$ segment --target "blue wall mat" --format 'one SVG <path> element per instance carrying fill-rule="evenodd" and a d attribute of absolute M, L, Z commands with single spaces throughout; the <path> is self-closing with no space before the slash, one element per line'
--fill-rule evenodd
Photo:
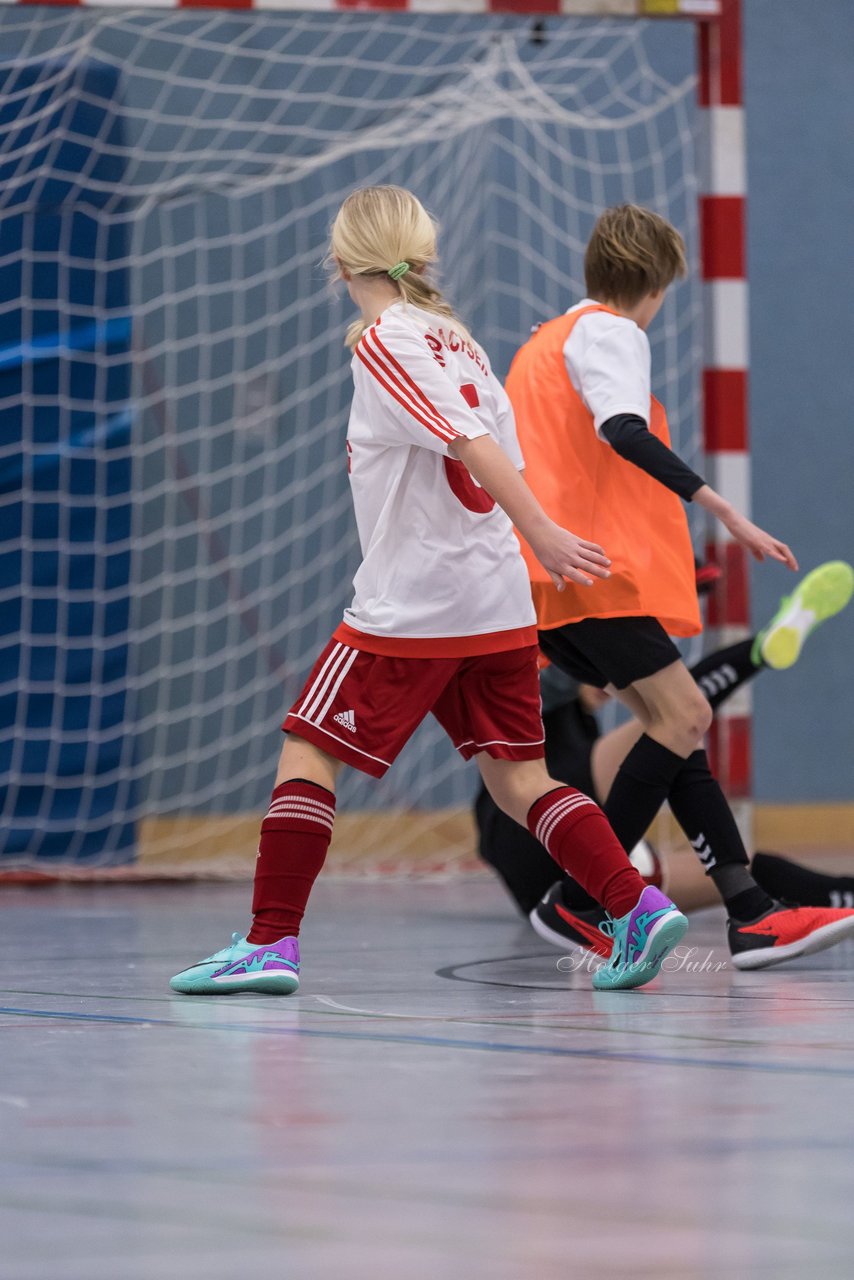
<path fill-rule="evenodd" d="M 756 519 L 791 544 L 804 571 L 827 559 L 854 559 L 854 506 L 850 492 L 854 470 L 852 319 L 854 272 L 851 241 L 854 206 L 854 7 L 849 0 L 804 4 L 797 0 L 746 0 L 745 17 L 751 315 L 751 417 Z M 851 801 L 854 797 L 854 703 L 850 658 L 854 651 L 854 605 L 815 634 L 792 672 L 764 675 L 755 686 L 755 796 L 760 802 Z M 753 572 L 754 619 L 759 625 L 776 607 L 780 595 L 791 587 L 792 577 L 779 566 L 760 565 Z"/>
<path fill-rule="evenodd" d="M 125 233 L 113 190 L 123 172 L 117 78 L 112 69 L 90 63 L 74 67 L 46 62 L 0 68 L 0 419 L 3 445 L 0 459 L 0 778 L 4 782 L 0 865 L 30 861 L 126 861 L 133 856 L 134 828 L 126 816 L 133 798 L 118 772 L 133 746 L 127 730 L 127 697 L 131 498 L 130 327 Z"/>

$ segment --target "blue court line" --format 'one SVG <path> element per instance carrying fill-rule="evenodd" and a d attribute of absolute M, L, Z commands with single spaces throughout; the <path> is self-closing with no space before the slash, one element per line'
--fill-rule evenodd
<path fill-rule="evenodd" d="M 148 1018 L 123 1015 L 109 1015 L 0 1007 L 0 1015 L 143 1026 L 160 1026 L 186 1030 L 199 1030 L 285 1037 L 304 1037 L 431 1047 L 487 1052 L 509 1053 L 564 1058 L 691 1067 L 720 1070 L 739 1070 L 775 1074 L 854 1078 L 854 1068 L 761 1063 L 743 1059 L 719 1060 L 637 1052 L 563 1048 L 502 1042 L 485 1042 L 433 1036 L 324 1030 L 210 1022 L 187 1022 L 176 1019 Z"/>
<path fill-rule="evenodd" d="M 54 358 L 61 353 L 76 350 L 93 350 L 99 347 L 121 343 L 128 344 L 131 338 L 132 326 L 130 315 L 119 315 L 108 319 L 75 326 L 67 330 L 39 336 L 27 342 L 7 345 L 0 348 L 0 369 L 8 368 Z"/>

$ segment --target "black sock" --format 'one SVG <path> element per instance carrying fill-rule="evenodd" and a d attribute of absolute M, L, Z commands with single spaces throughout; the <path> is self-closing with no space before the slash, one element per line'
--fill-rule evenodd
<path fill-rule="evenodd" d="M 764 664 L 755 665 L 750 657 L 754 641 L 753 637 L 727 648 L 719 650 L 706 656 L 690 668 L 690 673 L 703 692 L 713 709 L 717 709 L 733 692 L 763 669 Z"/>
<path fill-rule="evenodd" d="M 627 853 L 642 839 L 669 793 L 674 780 L 685 763 L 684 759 L 644 733 L 626 756 L 614 780 L 603 809 L 618 839 Z"/>
<path fill-rule="evenodd" d="M 699 748 L 685 761 L 671 788 L 668 799 L 675 818 L 691 843 L 706 871 L 714 882 L 730 914 L 739 919 L 753 919 L 774 905 L 767 894 L 759 888 L 748 869 L 748 857 L 734 817 L 719 784 L 710 771 L 705 750 Z"/>
<path fill-rule="evenodd" d="M 581 885 L 570 876 L 566 876 L 561 883 L 561 895 L 564 905 L 571 910 L 580 911 L 587 911 L 597 908 L 601 908 L 601 904 L 596 901 Z"/>
<path fill-rule="evenodd" d="M 484 786 L 478 795 L 474 809 L 479 836 L 479 852 L 482 859 L 494 868 L 501 878 L 523 915 L 527 916 L 554 884 L 561 870 L 538 841 L 498 808 Z"/>
<path fill-rule="evenodd" d="M 628 754 L 619 771 L 603 808 L 618 838 L 628 853 L 642 837 L 666 797 L 672 772 L 683 763 L 682 759 L 654 740 L 644 735 Z M 600 906 L 576 881 L 567 876 L 562 882 L 562 900 L 569 909 L 579 911 L 590 910 Z M 634 816 L 637 809 L 648 815 L 637 821 Z M 637 837 L 633 835 L 633 821 L 638 829 Z"/>
<path fill-rule="evenodd" d="M 738 863 L 725 863 L 707 873 L 717 888 L 730 916 L 742 922 L 754 920 L 772 907 L 773 903 L 762 887 L 757 884 L 745 865 Z"/>
<path fill-rule="evenodd" d="M 755 920 L 775 905 L 773 902 L 758 885 L 754 884 L 752 888 L 725 901 L 728 916 L 742 923 Z"/>
<path fill-rule="evenodd" d="M 815 871 L 782 857 L 762 852 L 756 852 L 751 867 L 755 881 L 772 897 L 803 906 L 847 908 L 854 907 L 854 877 L 829 875 Z"/>

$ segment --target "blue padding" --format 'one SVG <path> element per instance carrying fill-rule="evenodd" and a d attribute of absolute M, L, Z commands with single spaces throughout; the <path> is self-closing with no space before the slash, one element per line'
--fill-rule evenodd
<path fill-rule="evenodd" d="M 13 163 L 0 159 L 0 401 L 3 429 L 0 444 L 0 739 L 0 864 L 53 860 L 126 862 L 134 855 L 133 788 L 128 779 L 134 738 L 127 692 L 132 516 L 130 313 L 126 231 L 117 184 L 123 180 L 122 115 L 117 71 L 93 62 L 72 67 L 56 61 L 0 67 L 0 155 L 15 155 Z"/>
<path fill-rule="evenodd" d="M 75 351 L 87 351 L 118 346 L 129 347 L 131 338 L 131 316 L 118 316 L 102 321 L 79 325 L 64 332 L 47 334 L 26 343 L 19 343 L 0 348 L 0 370 L 18 365 L 51 359 Z"/>

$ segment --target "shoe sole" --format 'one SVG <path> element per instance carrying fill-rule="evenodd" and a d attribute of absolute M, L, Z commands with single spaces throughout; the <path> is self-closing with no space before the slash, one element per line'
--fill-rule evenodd
<path fill-rule="evenodd" d="M 732 954 L 733 966 L 741 971 L 747 971 L 767 968 L 794 958 L 819 952 L 832 946 L 848 937 L 854 936 L 854 915 L 851 918 L 832 922 L 816 930 L 806 937 L 795 942 L 779 947 L 753 950 Z"/>
<path fill-rule="evenodd" d="M 607 958 L 609 951 L 597 951 L 592 945 L 574 941 L 552 929 L 536 916 L 536 909 L 529 914 L 529 920 L 536 933 L 544 940 L 564 952 L 570 951 L 585 955 L 590 954 Z"/>
<path fill-rule="evenodd" d="M 276 973 L 262 974 L 257 976 L 247 975 L 220 978 L 212 982 L 215 992 L 221 994 L 244 993 L 255 992 L 274 995 L 291 995 L 299 989 L 299 978 L 294 974 Z"/>
<path fill-rule="evenodd" d="M 231 979 L 214 979 L 207 977 L 199 979 L 195 982 L 185 982 L 178 985 L 178 979 L 174 978 L 170 981 L 170 988 L 180 994 L 195 995 L 227 995 L 254 992 L 263 994 L 288 995 L 295 993 L 299 987 L 299 978 L 293 974 L 270 973 L 251 977 L 242 974 Z"/>
<path fill-rule="evenodd" d="M 779 618 L 772 621 L 760 647 L 760 654 L 765 664 L 777 670 L 787 669 L 797 661 L 804 642 L 818 624 L 834 616 L 845 608 L 854 593 L 854 570 L 845 562 L 839 561 L 820 566 L 803 579 L 779 614 Z"/>
<path fill-rule="evenodd" d="M 197 966 L 193 966 L 188 970 L 183 971 L 170 979 L 169 985 L 172 990 L 183 994 L 191 993 L 201 986 L 215 973 L 230 963 L 236 963 L 236 958 L 230 961 L 227 957 L 213 962 L 202 962 Z"/>
<path fill-rule="evenodd" d="M 784 670 L 794 665 L 800 654 L 804 637 L 795 626 L 780 625 L 769 632 L 764 641 L 761 648 L 761 656 L 766 665 L 776 670 Z"/>
<path fill-rule="evenodd" d="M 684 936 L 688 928 L 688 919 L 680 912 L 676 912 L 659 922 L 648 939 L 643 958 L 636 962 L 625 971 L 620 980 L 600 986 L 596 983 L 597 973 L 593 978 L 593 989 L 603 991 L 632 989 L 646 984 L 657 976 L 664 960 Z"/>

